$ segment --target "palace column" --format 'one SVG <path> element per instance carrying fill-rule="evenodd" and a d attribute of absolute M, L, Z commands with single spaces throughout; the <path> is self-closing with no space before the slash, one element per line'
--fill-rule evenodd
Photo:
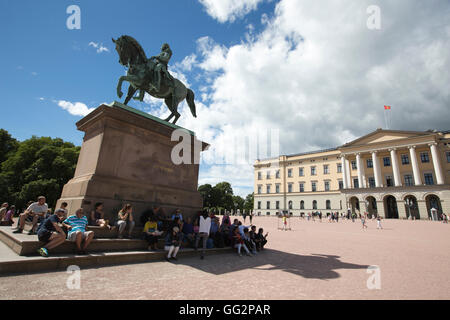
<path fill-rule="evenodd" d="M 346 164 L 346 160 L 345 156 L 341 156 L 341 165 L 342 169 L 343 183 L 343 188 L 346 189 L 350 187 L 348 187 L 347 176 Z"/>
<path fill-rule="evenodd" d="M 411 146 L 409 147 L 411 162 L 413 170 L 414 180 L 416 186 L 418 186 L 422 185 L 422 182 L 420 173 L 420 169 L 419 169 L 415 146 Z"/>
<path fill-rule="evenodd" d="M 358 152 L 356 155 L 356 161 L 358 178 L 359 188 L 365 188 L 364 173 L 364 169 L 362 165 L 360 152 L 359 154 Z"/>
<path fill-rule="evenodd" d="M 437 183 L 439 185 L 443 185 L 444 183 L 444 177 L 442 171 L 441 164 L 440 166 L 439 152 L 437 147 L 437 143 L 431 143 L 433 144 L 429 144 L 431 151 L 434 169 L 436 177 Z"/>
<path fill-rule="evenodd" d="M 350 161 L 347 159 L 345 159 L 345 165 L 346 175 L 347 179 L 348 189 L 351 189 L 352 187 L 351 174 L 350 165 Z"/>
<path fill-rule="evenodd" d="M 393 169 L 394 181 L 396 187 L 402 186 L 401 178 L 399 169 L 397 156 L 396 149 L 390 149 L 391 160 Z"/>
<path fill-rule="evenodd" d="M 379 161 L 377 155 L 377 151 L 373 151 L 375 152 L 372 152 L 372 159 L 373 165 L 374 175 L 376 186 L 377 188 L 382 187 L 382 184 L 380 166 Z"/>

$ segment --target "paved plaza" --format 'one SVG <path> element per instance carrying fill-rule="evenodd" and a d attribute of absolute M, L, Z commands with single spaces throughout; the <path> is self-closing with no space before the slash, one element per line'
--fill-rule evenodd
<path fill-rule="evenodd" d="M 81 270 L 81 289 L 69 290 L 66 284 L 69 274 L 63 271 L 1 277 L 0 299 L 197 299 L 382 299 L 450 299 L 450 280 L 448 276 L 450 269 L 450 224 L 424 221 L 383 220 L 383 230 L 376 230 L 376 221 L 370 221 L 368 230 L 363 231 L 360 222 L 342 221 L 335 223 L 302 220 L 296 217 L 290 220 L 292 231 L 277 231 L 277 217 L 256 217 L 253 223 L 269 232 L 267 249 L 254 257 L 239 257 L 233 253 L 208 255 L 204 261 L 196 257 L 180 258 L 176 263 L 154 262 L 86 269 Z M 380 289 L 369 289 L 367 285 L 368 279 L 375 276 L 375 271 L 368 272 L 368 266 L 379 266 Z"/>

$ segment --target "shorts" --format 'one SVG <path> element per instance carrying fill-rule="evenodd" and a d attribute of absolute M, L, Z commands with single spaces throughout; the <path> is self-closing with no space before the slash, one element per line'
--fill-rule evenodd
<path fill-rule="evenodd" d="M 51 232 L 47 230 L 42 230 L 40 231 L 39 231 L 37 235 L 38 235 L 38 240 L 42 242 L 47 243 L 49 242 L 51 235 L 52 237 L 52 232 Z"/>
<path fill-rule="evenodd" d="M 81 233 L 82 234 L 82 238 L 83 240 L 87 238 L 93 231 L 88 231 L 84 232 L 78 231 L 74 231 L 69 234 L 67 239 L 72 242 L 74 242 L 76 241 L 76 237 L 77 233 Z"/>

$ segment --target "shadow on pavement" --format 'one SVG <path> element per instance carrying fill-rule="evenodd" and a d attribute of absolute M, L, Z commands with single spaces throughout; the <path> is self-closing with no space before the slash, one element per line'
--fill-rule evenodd
<path fill-rule="evenodd" d="M 238 271 L 246 269 L 255 269 L 255 276 L 259 270 L 269 271 L 272 270 L 280 270 L 291 273 L 295 275 L 310 279 L 320 279 L 324 280 L 331 279 L 335 279 L 340 277 L 338 269 L 367 269 L 370 265 L 362 265 L 343 262 L 339 260 L 340 256 L 318 254 L 306 255 L 293 254 L 271 249 L 266 249 L 252 257 L 243 256 L 239 257 L 235 254 L 223 254 L 219 256 L 206 256 L 205 260 L 201 260 L 197 257 L 191 257 L 187 259 L 180 258 L 176 264 L 185 265 L 198 269 L 205 272 L 219 275 Z"/>

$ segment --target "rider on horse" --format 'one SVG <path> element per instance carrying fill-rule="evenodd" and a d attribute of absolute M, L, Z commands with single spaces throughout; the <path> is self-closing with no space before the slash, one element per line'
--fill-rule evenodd
<path fill-rule="evenodd" d="M 168 67 L 168 63 L 172 56 L 172 51 L 167 43 L 164 43 L 161 48 L 161 53 L 157 56 L 152 57 L 150 60 L 156 60 L 156 65 L 154 71 L 154 80 L 153 84 L 155 91 L 159 92 L 161 83 L 161 70 L 166 77 L 169 81 L 169 86 L 173 88 L 173 77 L 169 74 L 167 69 Z"/>

